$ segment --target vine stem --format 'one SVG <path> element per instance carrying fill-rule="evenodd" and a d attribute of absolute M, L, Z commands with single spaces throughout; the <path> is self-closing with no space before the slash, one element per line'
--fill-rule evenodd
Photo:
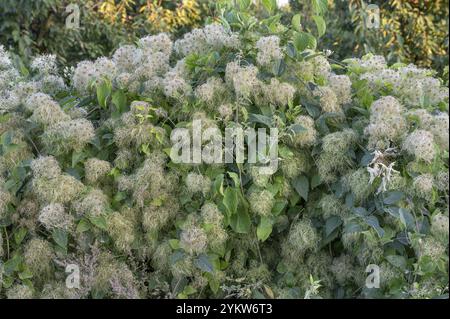
<path fill-rule="evenodd" d="M 257 238 L 257 234 L 255 234 L 256 236 L 256 245 L 258 252 L 259 257 L 261 264 L 263 264 L 263 260 L 260 249 L 259 243 L 259 239 Z"/>
<path fill-rule="evenodd" d="M 6 227 L 7 226 L 3 227 L 5 232 L 6 243 L 7 247 L 7 258 L 9 261 L 10 255 L 10 251 L 9 238 L 8 233 Z"/>

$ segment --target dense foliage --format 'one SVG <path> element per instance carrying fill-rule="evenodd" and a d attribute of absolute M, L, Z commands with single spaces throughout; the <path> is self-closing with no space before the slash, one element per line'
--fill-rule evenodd
<path fill-rule="evenodd" d="M 342 59 L 353 56 L 359 57 L 365 54 L 370 53 L 383 55 L 391 63 L 399 62 L 412 63 L 422 67 L 431 67 L 441 70 L 448 65 L 449 17 L 449 0 L 428 1 L 405 0 L 371 1 L 352 0 L 346 1 L 328 0 L 328 13 L 325 18 L 328 26 L 326 35 L 322 42 L 323 48 L 329 49 L 335 52 L 334 59 Z M 380 13 L 380 28 L 370 28 L 365 24 L 368 17 L 367 5 L 374 4 L 379 5 Z M 292 12 L 301 12 L 303 16 L 310 6 L 306 1 L 292 0 Z"/>
<path fill-rule="evenodd" d="M 143 35 L 165 31 L 178 32 L 184 32 L 199 23 L 207 8 L 203 2 L 195 0 L 184 0 L 181 5 L 176 1 L 167 0 L 163 1 L 125 0 L 116 1 L 106 0 L 99 1 L 39 0 L 35 1 L 23 0 L 6 0 L 0 2 L 0 42 L 8 47 L 14 48 L 16 53 L 23 57 L 27 58 L 36 53 L 49 53 L 56 54 L 59 61 L 65 64 L 75 64 L 79 61 L 88 58 L 92 59 L 103 55 L 107 55 L 121 44 L 133 42 Z M 66 28 L 66 19 L 74 10 L 65 11 L 69 5 L 77 5 L 80 10 L 80 28 Z"/>
<path fill-rule="evenodd" d="M 323 36 L 323 7 L 314 7 L 316 29 L 308 34 L 295 17 L 290 25 L 281 24 L 272 1 L 264 1 L 265 19 L 257 19 L 249 13 L 250 1 L 241 0 L 237 7 L 224 5 L 219 24 L 211 24 L 174 39 L 165 33 L 143 37 L 134 45 L 123 45 L 110 56 L 78 63 L 67 85 L 58 73 L 55 56 L 36 56 L 27 71 L 23 64 L 17 66 L 2 47 L 0 51 L 0 257 L 4 268 L 0 296 L 10 298 L 320 298 L 377 297 L 422 298 L 441 297 L 448 293 L 448 256 L 449 216 L 448 201 L 449 91 L 431 70 L 400 64 L 389 65 L 382 56 L 372 55 L 330 63 L 326 55 L 316 51 L 317 39 Z M 255 164 L 176 164 L 170 159 L 171 133 L 174 128 L 192 128 L 193 121 L 200 119 L 205 128 L 243 127 L 278 127 L 280 168 L 273 175 L 262 175 Z M 80 267 L 81 286 L 73 289 L 66 287 L 67 265 Z M 380 288 L 366 288 L 367 266 L 376 264 L 380 270 Z"/>

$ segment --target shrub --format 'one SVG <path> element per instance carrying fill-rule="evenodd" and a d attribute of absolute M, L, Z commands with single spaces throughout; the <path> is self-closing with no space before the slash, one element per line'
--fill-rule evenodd
<path fill-rule="evenodd" d="M 268 297 L 272 298 L 363 297 L 429 298 L 444 295 L 448 285 L 448 189 L 442 181 L 448 180 L 448 124 L 448 89 L 428 70 L 411 65 L 389 65 L 382 56 L 369 55 L 331 66 L 326 56 L 314 50 L 316 38 L 293 25 L 288 28 L 271 14 L 275 7 L 265 1 L 266 19 L 257 19 L 246 11 L 249 2 L 239 1 L 239 13 L 231 4 L 224 7 L 221 23 L 194 30 L 173 41 L 167 33 L 143 37 L 137 44 L 120 47 L 111 57 L 78 63 L 69 87 L 59 87 L 58 92 L 49 92 L 41 70 L 31 71 L 31 78 L 20 74 L 2 47 L 0 54 L 1 167 L 0 204 L 2 259 L 6 265 L 2 293 L 9 297 L 56 296 L 84 298 L 196 297 Z M 246 128 L 277 127 L 280 136 L 279 147 L 280 169 L 262 177 L 247 160 L 242 164 L 177 164 L 170 156 L 170 133 L 177 127 L 193 132 L 193 120 L 201 120 L 204 128 L 223 130 L 229 125 Z M 72 289 L 61 287 L 66 265 L 75 264 L 80 268 L 81 288 Z M 366 268 L 373 263 L 380 267 L 380 289 L 366 288 Z M 231 109 L 223 116 L 223 105 Z"/>

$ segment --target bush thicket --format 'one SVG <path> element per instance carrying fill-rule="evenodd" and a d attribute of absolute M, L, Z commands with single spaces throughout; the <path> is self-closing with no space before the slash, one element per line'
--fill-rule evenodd
<path fill-rule="evenodd" d="M 241 0 L 237 7 L 225 5 L 218 24 L 210 24 L 175 39 L 164 33 L 143 37 L 134 45 L 123 45 L 110 56 L 79 62 L 67 83 L 58 73 L 55 55 L 38 56 L 32 60 L 29 72 L 15 64 L 3 47 L 0 52 L 0 257 L 3 262 L 2 297 L 15 298 L 250 298 L 321 298 L 368 297 L 429 298 L 448 294 L 448 247 L 449 225 L 448 193 L 449 105 L 448 89 L 431 70 L 400 64 L 389 65 L 382 56 L 372 55 L 330 63 L 326 55 L 316 51 L 317 38 L 323 34 L 319 17 L 315 36 L 304 31 L 295 18 L 289 27 L 281 23 L 272 2 L 264 1 L 267 19 L 256 19 L 249 11 L 250 1 Z M 174 128 L 192 129 L 193 120 L 201 120 L 204 129 L 215 128 L 222 132 L 226 127 L 259 128 L 276 127 L 279 131 L 279 169 L 271 175 L 262 175 L 255 164 L 176 164 L 170 157 L 170 135 Z M 81 282 L 80 288 L 66 288 L 66 266 L 74 264 L 80 268 Z M 380 288 L 366 287 L 367 266 L 376 264 L 380 270 Z M 322 17 L 322 7 L 315 7 L 315 16 Z"/>

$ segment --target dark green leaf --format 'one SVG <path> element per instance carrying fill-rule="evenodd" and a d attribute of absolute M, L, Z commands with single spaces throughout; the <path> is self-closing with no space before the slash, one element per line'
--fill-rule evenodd
<path fill-rule="evenodd" d="M 407 262 L 404 256 L 394 255 L 390 255 L 386 256 L 386 258 L 388 261 L 390 263 L 394 266 L 400 269 L 405 270 L 407 265 Z"/>
<path fill-rule="evenodd" d="M 54 229 L 52 233 L 52 236 L 54 240 L 57 245 L 65 250 L 67 249 L 68 239 L 68 235 L 66 231 L 62 229 L 56 228 L 58 229 Z"/>
<path fill-rule="evenodd" d="M 259 114 L 255 114 L 251 113 L 250 115 L 249 113 L 249 121 L 252 123 L 258 123 L 271 127 L 272 123 L 272 119 L 270 117 L 263 115 Z"/>
<path fill-rule="evenodd" d="M 365 217 L 365 220 L 371 227 L 375 229 L 375 230 L 378 234 L 380 238 L 383 237 L 385 232 L 384 232 L 383 228 L 380 227 L 378 219 L 374 216 L 373 215 Z"/>
<path fill-rule="evenodd" d="M 400 220 L 407 229 L 413 230 L 415 227 L 415 220 L 409 209 L 404 208 L 400 208 L 399 211 Z"/>
<path fill-rule="evenodd" d="M 334 232 L 337 228 L 341 226 L 343 222 L 342 221 L 340 217 L 336 216 L 332 216 L 326 220 L 325 227 L 325 237 L 326 237 L 330 236 L 332 232 Z"/>
<path fill-rule="evenodd" d="M 213 273 L 214 269 L 214 268 L 210 261 L 208 256 L 203 254 L 194 260 L 194 264 L 200 269 L 205 272 L 209 273 Z"/>
<path fill-rule="evenodd" d="M 301 197 L 307 202 L 309 190 L 309 182 L 307 177 L 302 175 L 293 180 L 293 186 L 294 188 Z"/>
<path fill-rule="evenodd" d="M 22 261 L 22 257 L 15 255 L 15 256 L 4 263 L 3 267 L 3 271 L 5 275 L 10 275 L 14 272 L 18 270 L 19 270 L 19 266 Z"/>
<path fill-rule="evenodd" d="M 353 212 L 357 215 L 361 217 L 364 217 L 368 215 L 370 213 L 363 207 L 357 207 L 353 209 Z"/>
<path fill-rule="evenodd" d="M 385 196 L 383 201 L 386 205 L 390 205 L 394 204 L 398 202 L 404 198 L 404 193 L 400 191 L 393 191 L 385 194 L 387 195 Z"/>

